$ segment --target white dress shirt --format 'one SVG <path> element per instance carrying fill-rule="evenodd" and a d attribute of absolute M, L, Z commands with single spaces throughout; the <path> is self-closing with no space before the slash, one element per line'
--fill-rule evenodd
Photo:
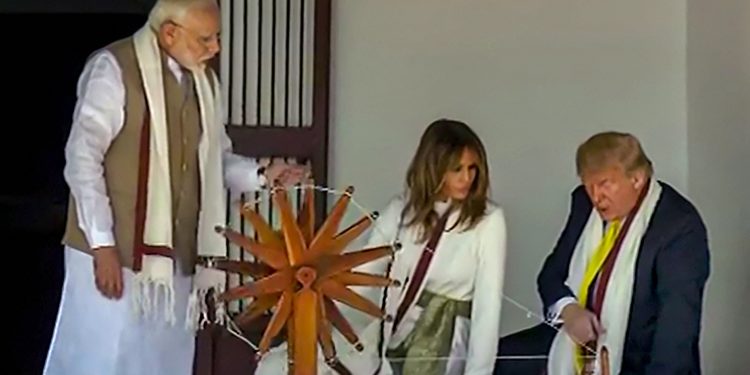
<path fill-rule="evenodd" d="M 125 88 L 121 78 L 122 72 L 114 55 L 106 50 L 101 50 L 86 63 L 77 85 L 77 102 L 75 106 L 70 135 L 65 148 L 66 164 L 64 170 L 64 177 L 76 202 L 79 224 L 91 247 L 115 246 L 112 212 L 106 190 L 103 162 L 107 150 L 124 125 Z M 258 174 L 259 165 L 252 159 L 231 153 L 231 140 L 223 133 L 224 158 L 224 181 L 228 188 L 234 192 L 247 192 L 261 189 L 266 183 L 264 176 Z M 168 58 L 169 69 L 179 83 L 183 74 L 179 65 L 174 59 Z"/>

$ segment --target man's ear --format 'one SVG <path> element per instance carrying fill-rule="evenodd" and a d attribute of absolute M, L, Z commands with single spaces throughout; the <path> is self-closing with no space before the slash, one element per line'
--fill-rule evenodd
<path fill-rule="evenodd" d="M 174 22 L 168 21 L 162 24 L 159 29 L 159 33 L 161 37 L 164 41 L 170 45 L 174 43 L 176 36 L 178 26 Z"/>
<path fill-rule="evenodd" d="M 637 189 L 641 189 L 645 184 L 647 179 L 646 172 L 640 169 L 635 171 L 631 174 L 631 180 L 633 183 L 635 188 Z"/>

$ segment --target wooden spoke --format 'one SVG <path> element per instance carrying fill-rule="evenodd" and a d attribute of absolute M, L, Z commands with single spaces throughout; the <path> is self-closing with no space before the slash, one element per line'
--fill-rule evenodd
<path fill-rule="evenodd" d="M 259 344 L 259 354 L 265 354 L 268 350 L 272 339 L 278 334 L 289 318 L 292 311 L 294 295 L 291 290 L 286 290 L 284 292 L 276 305 L 276 310 L 271 319 L 267 328 L 263 335 Z"/>
<path fill-rule="evenodd" d="M 287 267 L 289 264 L 285 255 L 273 248 L 256 242 L 249 238 L 245 237 L 240 233 L 231 229 L 216 226 L 215 230 L 223 235 L 232 242 L 246 250 L 263 262 L 277 270 Z"/>
<path fill-rule="evenodd" d="M 331 325 L 327 318 L 323 294 L 319 292 L 318 297 L 318 339 L 323 350 L 325 360 L 330 360 L 335 357 L 336 354 L 332 338 Z"/>
<path fill-rule="evenodd" d="M 302 289 L 296 294 L 294 308 L 295 312 L 294 317 L 294 321 L 295 333 L 293 337 L 295 351 L 294 354 L 294 364 L 297 369 L 304 369 L 317 368 L 317 361 L 316 348 L 318 335 L 317 334 L 317 316 L 316 312 L 318 308 L 317 304 L 318 300 L 317 293 L 308 287 Z"/>
<path fill-rule="evenodd" d="M 312 187 L 306 187 L 304 195 L 304 201 L 300 212 L 298 216 L 298 222 L 300 227 L 306 244 L 310 244 L 315 233 L 315 189 Z"/>
<path fill-rule="evenodd" d="M 361 235 L 364 231 L 368 229 L 372 222 L 372 218 L 365 216 L 355 223 L 334 237 L 327 249 L 324 249 L 325 254 L 333 255 L 341 253 L 352 241 Z M 373 215 L 376 216 L 377 212 Z"/>
<path fill-rule="evenodd" d="M 400 282 L 396 280 L 392 280 L 388 278 L 376 275 L 366 273 L 346 271 L 333 276 L 336 281 L 345 286 L 375 286 L 388 287 L 393 286 L 397 287 L 400 286 Z"/>
<path fill-rule="evenodd" d="M 350 344 L 354 345 L 356 350 L 361 352 L 364 349 L 353 329 L 334 302 L 328 298 L 324 298 L 325 306 L 327 317 L 332 324 L 346 339 Z"/>
<path fill-rule="evenodd" d="M 309 257 L 314 258 L 323 252 L 324 252 L 326 247 L 329 246 L 338 229 L 340 222 L 344 215 L 346 209 L 351 198 L 354 188 L 350 186 L 347 188 L 346 193 L 342 195 L 334 206 L 331 212 L 323 224 L 310 244 L 310 252 Z"/>
<path fill-rule="evenodd" d="M 330 298 L 335 299 L 348 305 L 360 311 L 364 312 L 377 318 L 382 318 L 386 315 L 380 310 L 380 308 L 369 300 L 355 293 L 336 281 L 331 279 L 320 280 L 318 287 L 320 291 Z"/>
<path fill-rule="evenodd" d="M 352 375 L 352 372 L 347 368 L 339 361 L 334 359 L 334 361 L 328 365 L 339 375 Z"/>
<path fill-rule="evenodd" d="M 247 325 L 267 311 L 277 303 L 282 293 L 275 293 L 273 294 L 261 296 L 255 299 L 248 308 L 235 318 L 235 322 L 240 326 Z"/>
<path fill-rule="evenodd" d="M 339 256 L 330 263 L 322 267 L 320 278 L 326 278 L 361 265 L 392 254 L 393 250 L 391 246 L 382 246 L 378 247 L 349 253 Z"/>
<path fill-rule="evenodd" d="M 215 268 L 230 272 L 237 273 L 250 276 L 257 280 L 258 279 L 265 277 L 273 273 L 273 269 L 264 264 L 258 263 L 227 260 L 217 260 L 215 263 Z"/>
<path fill-rule="evenodd" d="M 284 271 L 275 273 L 260 280 L 237 287 L 228 290 L 218 297 L 220 301 L 229 301 L 251 297 L 256 297 L 272 293 L 280 292 L 289 287 L 293 279 L 293 271 L 290 269 Z"/>
<path fill-rule="evenodd" d="M 306 250 L 306 245 L 300 228 L 297 224 L 293 216 L 292 210 L 285 190 L 279 188 L 274 195 L 275 200 L 281 217 L 282 231 L 284 235 L 285 244 L 290 265 L 295 266 L 301 265 L 304 260 L 304 253 Z"/>
<path fill-rule="evenodd" d="M 261 244 L 277 250 L 281 253 L 284 249 L 284 243 L 277 233 L 271 227 L 264 218 L 252 209 L 243 206 L 240 211 L 243 217 L 251 224 L 259 238 Z"/>
<path fill-rule="evenodd" d="M 295 347 L 295 343 L 293 338 L 296 337 L 296 331 L 294 327 L 294 319 L 289 319 L 287 323 L 287 338 L 288 336 L 287 345 L 287 358 L 289 369 L 288 374 L 295 374 L 294 359 L 294 353 L 296 352 Z"/>

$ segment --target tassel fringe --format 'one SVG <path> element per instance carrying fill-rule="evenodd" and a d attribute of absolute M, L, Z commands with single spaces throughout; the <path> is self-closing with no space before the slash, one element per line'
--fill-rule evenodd
<path fill-rule="evenodd" d="M 196 270 L 193 289 L 189 297 L 186 314 L 185 328 L 193 332 L 203 329 L 209 323 L 224 325 L 228 318 L 225 304 L 218 300 L 218 296 L 222 294 L 225 290 L 226 284 L 226 275 L 223 271 L 198 266 Z M 212 322 L 209 313 L 208 303 L 207 298 L 211 298 L 211 303 L 214 307 L 214 318 Z"/>
<path fill-rule="evenodd" d="M 185 328 L 192 332 L 196 332 L 204 328 L 207 324 L 211 323 L 219 325 L 224 325 L 228 318 L 225 303 L 219 301 L 216 296 L 222 292 L 217 292 L 212 289 L 194 289 L 190 294 L 187 307 L 185 324 Z M 212 322 L 209 316 L 207 298 L 211 298 L 214 306 L 214 318 Z M 209 296 L 209 291 L 213 292 Z"/>
<path fill-rule="evenodd" d="M 158 319 L 158 308 L 162 305 L 164 321 L 171 325 L 176 324 L 175 305 L 175 295 L 174 286 L 171 280 L 167 281 L 163 280 L 156 281 L 149 278 L 143 274 L 138 274 L 134 276 L 133 285 L 132 302 L 131 304 L 133 313 L 139 317 L 144 317 L 148 319 Z"/>

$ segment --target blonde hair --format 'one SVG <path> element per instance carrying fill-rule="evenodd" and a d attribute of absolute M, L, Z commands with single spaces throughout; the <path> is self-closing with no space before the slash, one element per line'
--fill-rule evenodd
<path fill-rule="evenodd" d="M 580 177 L 584 172 L 598 171 L 619 164 L 628 174 L 640 170 L 644 171 L 649 178 L 653 175 L 653 167 L 652 163 L 643 150 L 639 141 L 636 137 L 628 133 L 610 131 L 596 134 L 592 136 L 579 146 L 576 153 L 576 163 L 577 173 Z"/>
<path fill-rule="evenodd" d="M 189 10 L 195 7 L 206 6 L 216 6 L 216 0 L 157 0 L 157 1 L 150 11 L 148 19 L 149 26 L 154 30 L 158 30 L 165 22 L 172 21 L 176 22 L 180 21 Z"/>

